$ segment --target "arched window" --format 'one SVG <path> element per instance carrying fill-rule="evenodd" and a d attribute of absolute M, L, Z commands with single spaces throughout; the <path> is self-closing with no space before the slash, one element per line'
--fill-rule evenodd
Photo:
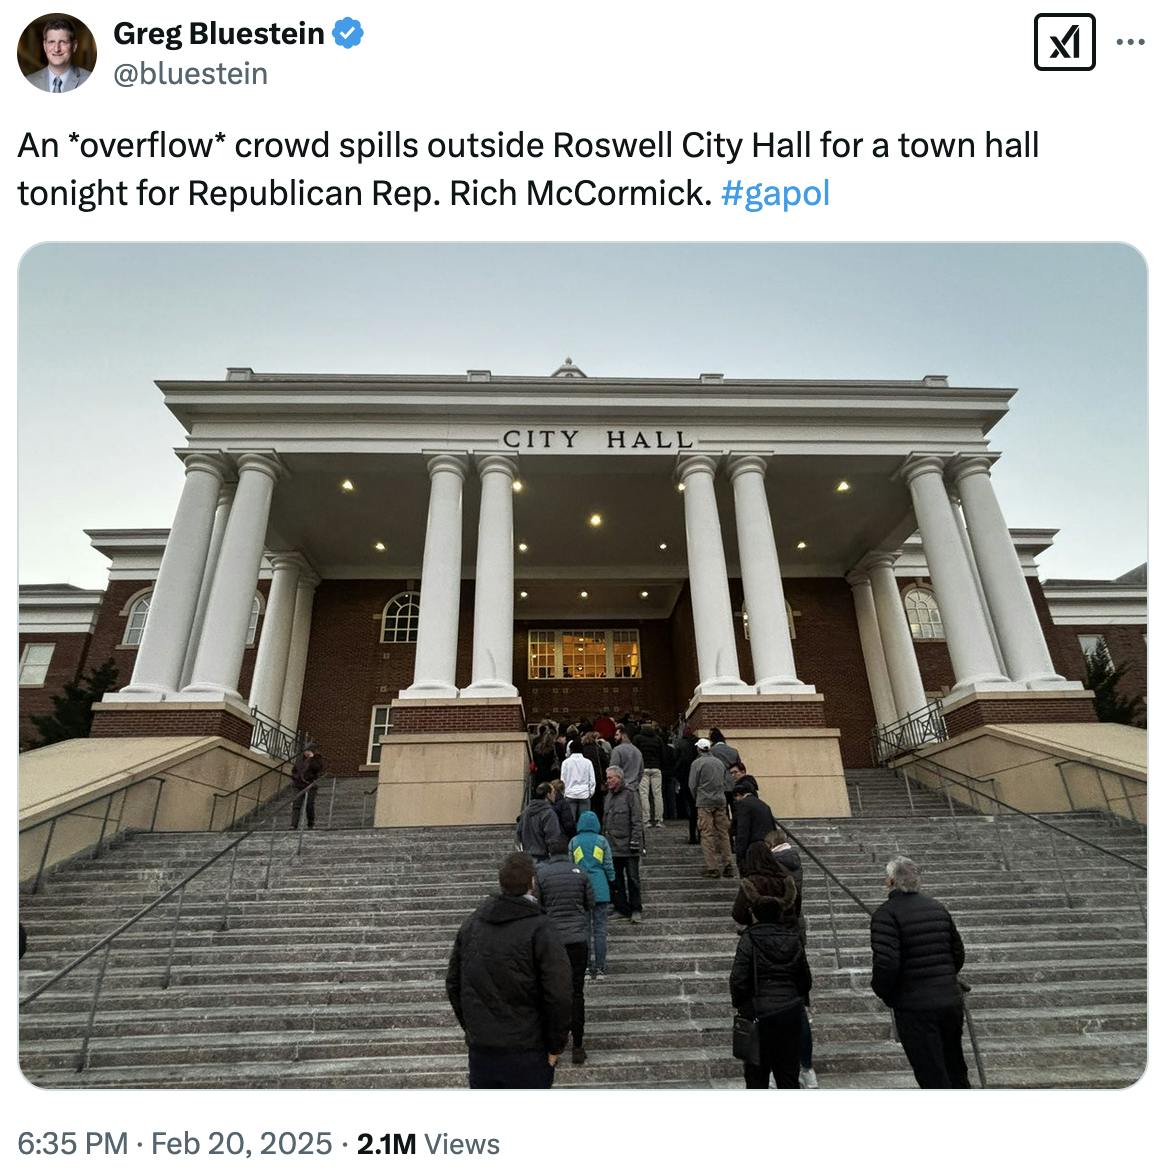
<path fill-rule="evenodd" d="M 124 615 L 128 617 L 122 644 L 126 646 L 140 646 L 147 619 L 152 592 L 147 590 L 129 603 Z"/>
<path fill-rule="evenodd" d="M 246 641 L 246 645 L 250 647 L 255 644 L 256 634 L 261 610 L 261 597 L 257 594 L 253 599 L 249 620 Z"/>
<path fill-rule="evenodd" d="M 384 608 L 382 620 L 381 643 L 405 643 L 417 641 L 420 597 L 418 592 L 403 592 L 392 598 Z"/>
<path fill-rule="evenodd" d="M 907 590 L 904 595 L 904 605 L 911 632 L 914 639 L 944 639 L 945 635 L 940 612 L 935 595 L 928 588 L 914 587 Z"/>

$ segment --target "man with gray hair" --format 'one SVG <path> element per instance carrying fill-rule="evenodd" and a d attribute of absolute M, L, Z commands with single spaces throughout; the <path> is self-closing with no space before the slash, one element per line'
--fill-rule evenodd
<path fill-rule="evenodd" d="M 970 1084 L 962 1049 L 963 997 L 957 976 L 964 963 L 964 946 L 950 913 L 941 903 L 920 893 L 920 870 L 911 859 L 897 855 L 886 866 L 886 883 L 890 896 L 871 916 L 871 944 L 873 960 L 872 989 L 893 1010 L 897 1033 L 920 1088 L 968 1088 Z"/>

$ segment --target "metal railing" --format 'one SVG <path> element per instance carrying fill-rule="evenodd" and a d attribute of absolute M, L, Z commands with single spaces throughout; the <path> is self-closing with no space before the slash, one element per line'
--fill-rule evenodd
<path fill-rule="evenodd" d="M 1097 765 L 1081 759 L 1063 759 L 1058 761 L 1054 765 L 1058 771 L 1071 811 L 1079 811 L 1075 803 L 1070 784 L 1064 769 L 1069 766 L 1089 769 L 1094 771 L 1102 802 L 1102 808 L 1113 815 L 1117 815 L 1111 804 L 1112 797 L 1108 795 L 1103 779 L 1104 774 L 1114 777 L 1119 783 L 1123 799 L 1127 807 L 1130 818 L 1134 823 L 1140 823 L 1135 811 L 1133 800 L 1146 797 L 1147 780 L 1110 769 L 1101 768 Z M 1132 793 L 1128 788 L 1129 780 L 1144 790 Z"/>
<path fill-rule="evenodd" d="M 92 861 L 101 856 L 107 840 L 106 832 L 109 825 L 114 798 L 121 795 L 122 801 L 109 841 L 114 839 L 122 830 L 121 822 L 125 812 L 126 792 L 143 784 L 156 780 L 158 788 L 153 807 L 149 832 L 154 830 L 165 782 L 165 777 L 151 775 L 132 781 L 101 797 L 85 801 L 66 811 L 34 823 L 19 830 L 20 837 L 46 825 L 49 827 L 36 874 L 29 893 L 39 893 L 52 841 L 58 822 L 73 817 L 102 821 L 102 827 L 89 855 Z M 98 804 L 102 798 L 106 800 L 105 810 L 102 816 L 82 812 L 79 810 Z"/>
<path fill-rule="evenodd" d="M 161 987 L 169 987 L 173 973 L 173 962 L 185 893 L 188 886 L 228 853 L 232 855 L 223 904 L 220 932 L 228 928 L 228 910 L 233 887 L 239 846 L 253 834 L 249 830 L 219 851 L 163 894 L 121 924 L 88 949 L 20 999 L 19 1008 L 24 1009 L 45 992 L 99 952 L 103 952 L 90 1002 L 76 1070 L 80 1073 L 88 1067 L 90 1044 L 93 1034 L 101 992 L 115 941 L 152 912 L 177 895 L 177 900 Z"/>
<path fill-rule="evenodd" d="M 1059 851 L 1059 844 L 1066 845 L 1069 839 L 1094 852 L 1115 860 L 1138 874 L 1143 874 L 1146 882 L 1147 866 L 1036 815 L 1003 801 L 998 794 L 996 780 L 969 776 L 949 766 L 939 765 L 924 757 L 915 757 L 910 763 L 899 767 L 908 789 L 908 767 L 921 768 L 934 774 L 940 783 L 944 793 L 955 833 L 960 829 L 960 820 L 990 815 L 995 828 L 1004 870 L 1012 873 L 1014 868 L 1007 853 L 1000 821 L 1002 810 L 1021 817 L 1046 831 L 1053 861 L 1068 909 L 1074 905 Z M 991 815 L 971 808 L 967 816 L 957 817 L 952 792 L 954 788 L 984 799 L 993 807 Z M 1141 917 L 1147 927 L 1146 906 L 1137 879 L 1133 889 Z M 975 786 L 988 782 L 994 789 L 992 795 Z M 1054 835 L 1058 834 L 1064 839 L 1061 843 Z"/>
<path fill-rule="evenodd" d="M 838 877 L 835 872 L 788 827 L 784 827 L 783 832 L 823 874 L 830 926 L 837 971 L 843 971 L 841 950 L 832 891 L 832 883 L 871 920 L 874 910 Z M 987 1087 L 986 1075 L 975 1024 L 967 997 L 970 990 L 969 985 L 959 980 L 962 993 L 963 1016 L 969 1031 L 970 1043 L 981 1088 Z M 890 1013 L 891 1023 L 890 1036 L 892 1040 L 898 1040 L 895 1023 L 895 1013 Z"/>
<path fill-rule="evenodd" d="M 276 759 L 285 760 L 294 759 L 303 749 L 308 740 L 307 733 L 289 729 L 281 724 L 279 720 L 260 711 L 253 706 L 250 712 L 255 721 L 252 733 L 251 747 Z"/>
<path fill-rule="evenodd" d="M 875 726 L 871 738 L 871 756 L 874 764 L 881 765 L 896 757 L 928 743 L 942 742 L 948 738 L 946 723 L 939 698 L 898 719 L 893 723 Z"/>

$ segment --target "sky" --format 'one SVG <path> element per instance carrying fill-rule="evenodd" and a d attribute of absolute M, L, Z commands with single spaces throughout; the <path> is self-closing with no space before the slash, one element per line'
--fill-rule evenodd
<path fill-rule="evenodd" d="M 1012 409 L 991 435 L 992 447 L 1003 452 L 992 478 L 1010 526 L 1060 528 L 1053 547 L 1039 559 L 1043 578 L 1112 578 L 1147 560 L 1147 380 L 1146 269 L 1141 255 L 1124 245 L 297 245 L 51 245 L 26 253 L 19 273 L 18 456 L 19 582 L 105 587 L 107 561 L 90 547 L 84 528 L 169 527 L 181 490 L 184 469 L 172 451 L 186 440 L 154 384 L 155 379 L 222 379 L 228 365 L 280 372 L 459 373 L 477 367 L 508 375 L 549 375 L 568 355 L 590 376 L 687 377 L 718 370 L 728 378 L 910 379 L 943 372 L 953 385 L 1017 387 Z"/>

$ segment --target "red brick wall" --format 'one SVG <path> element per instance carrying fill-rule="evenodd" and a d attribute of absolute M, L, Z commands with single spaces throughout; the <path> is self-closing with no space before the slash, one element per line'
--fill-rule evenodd
<path fill-rule="evenodd" d="M 979 698 L 958 707 L 945 715 L 948 734 L 952 738 L 978 727 L 993 723 L 1079 723 L 1096 721 L 1093 703 L 1088 698 L 1046 699 L 1005 699 Z"/>
<path fill-rule="evenodd" d="M 1067 678 L 1082 681 L 1086 673 L 1086 663 L 1079 641 L 1079 634 L 1103 636 L 1114 665 L 1127 664 L 1129 668 L 1120 679 L 1118 688 L 1120 693 L 1130 696 L 1147 696 L 1147 657 L 1146 626 L 1128 625 L 1076 625 L 1072 626 L 1054 626 L 1062 666 L 1056 660 L 1056 666 Z"/>
<path fill-rule="evenodd" d="M 816 701 L 796 702 L 770 701 L 757 696 L 753 699 L 746 698 L 742 701 L 707 703 L 699 702 L 692 713 L 690 721 L 695 730 L 707 731 L 714 726 L 725 730 L 747 728 L 822 728 L 827 726 L 823 703 Z"/>
<path fill-rule="evenodd" d="M 250 746 L 252 730 L 250 723 L 236 715 L 220 710 L 207 710 L 177 711 L 145 708 L 140 710 L 95 711 L 91 735 L 97 737 L 169 736 L 203 735 L 220 736 L 246 747 Z"/>
<path fill-rule="evenodd" d="M 21 751 L 40 739 L 29 719 L 31 715 L 46 716 L 53 713 L 52 695 L 61 693 L 65 684 L 71 681 L 82 671 L 91 667 L 86 659 L 91 636 L 87 633 L 47 633 L 43 634 L 20 634 L 18 644 L 18 658 L 23 655 L 26 646 L 30 644 L 54 644 L 54 648 L 44 684 L 38 687 L 22 686 L 18 688 L 19 735 Z"/>
<path fill-rule="evenodd" d="M 521 732 L 525 730 L 524 710 L 522 704 L 517 703 L 513 706 L 484 705 L 480 706 L 463 705 L 414 707 L 409 705 L 394 709 L 394 734 L 458 732 Z"/>

